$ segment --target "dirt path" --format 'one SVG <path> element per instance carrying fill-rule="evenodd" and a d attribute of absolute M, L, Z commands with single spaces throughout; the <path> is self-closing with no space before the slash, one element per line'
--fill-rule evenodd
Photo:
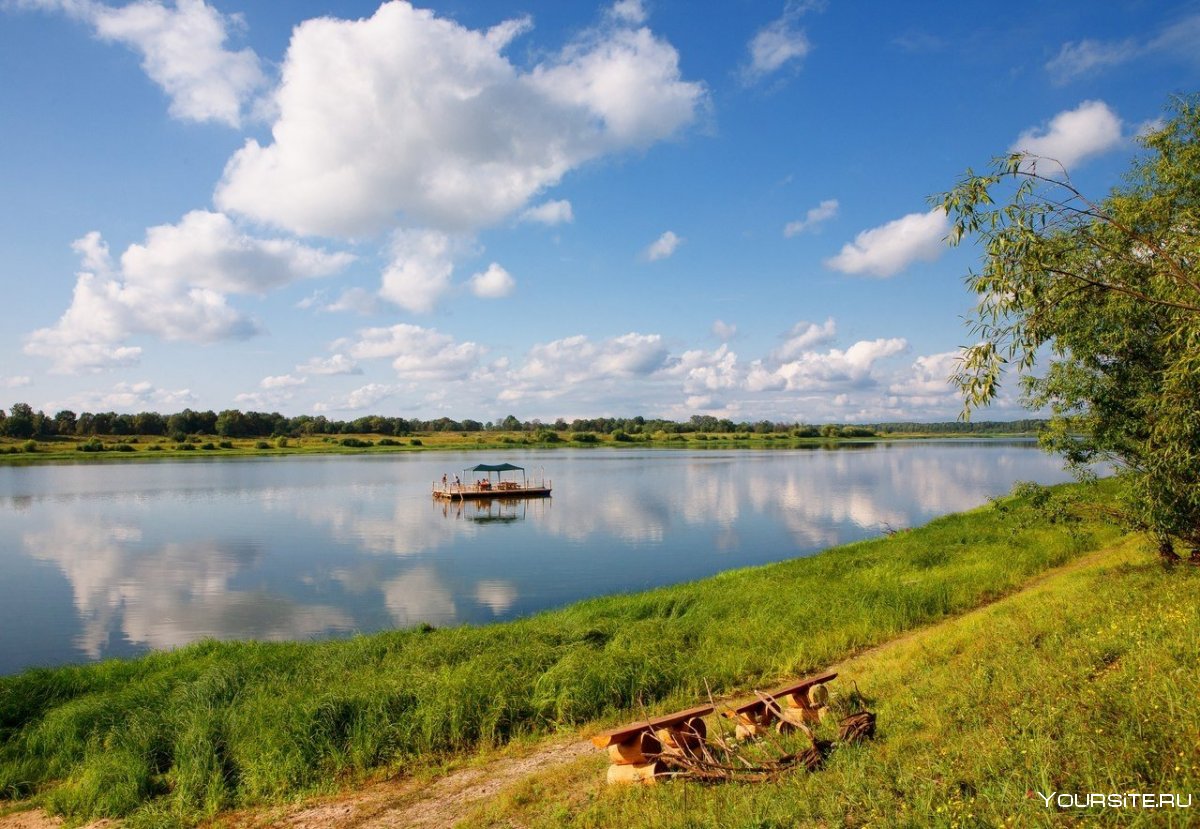
<path fill-rule="evenodd" d="M 216 826 L 240 829 L 328 829 L 431 829 L 452 826 L 467 816 L 473 807 L 511 786 L 551 768 L 565 764 L 595 749 L 587 740 L 551 743 L 523 756 L 494 760 L 482 766 L 461 769 L 431 783 L 407 781 L 384 781 L 322 803 L 288 810 L 250 811 L 223 816 Z M 1 822 L 0 829 L 10 829 Z"/>
<path fill-rule="evenodd" d="M 61 818 L 49 815 L 40 809 L 35 809 L 24 811 L 19 811 L 0 816 L 0 829 L 59 829 L 65 825 L 65 821 Z M 116 829 L 117 824 L 110 820 L 105 819 L 87 824 L 77 829 Z"/>

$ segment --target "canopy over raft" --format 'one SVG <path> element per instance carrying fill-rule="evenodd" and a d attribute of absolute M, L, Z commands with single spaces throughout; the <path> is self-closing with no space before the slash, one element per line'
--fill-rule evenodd
<path fill-rule="evenodd" d="M 461 477 L 444 475 L 440 485 L 434 481 L 432 492 L 434 498 L 452 500 L 504 497 L 548 497 L 551 491 L 551 482 L 540 477 L 535 481 L 527 477 L 525 468 L 509 463 L 495 464 L 478 464 L 463 470 Z M 504 472 L 521 473 L 519 482 L 515 474 L 506 479 Z M 486 473 L 484 478 L 476 478 L 471 473 Z M 495 481 L 491 480 L 494 473 Z"/>

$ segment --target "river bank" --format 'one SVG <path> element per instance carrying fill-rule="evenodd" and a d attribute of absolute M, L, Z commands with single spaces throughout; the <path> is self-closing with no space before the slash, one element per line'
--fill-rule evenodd
<path fill-rule="evenodd" d="M 1098 487 L 1039 490 L 886 537 L 775 565 L 727 572 L 705 580 L 642 593 L 592 600 L 518 621 L 482 627 L 420 628 L 318 643 L 206 642 L 137 659 L 29 672 L 0 679 L 0 791 L 11 797 L 33 797 L 53 810 L 78 818 L 137 815 L 192 822 L 226 809 L 333 789 L 371 775 L 401 773 L 527 735 L 626 718 L 637 708 L 687 704 L 711 690 L 719 694 L 821 668 L 910 630 L 1011 593 L 1035 575 L 1112 541 L 1119 533 L 1105 518 L 1115 485 L 1107 481 Z"/>

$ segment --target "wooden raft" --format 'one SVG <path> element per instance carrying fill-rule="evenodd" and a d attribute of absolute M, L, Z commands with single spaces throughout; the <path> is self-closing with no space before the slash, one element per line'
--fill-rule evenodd
<path fill-rule="evenodd" d="M 757 736 L 773 725 L 782 733 L 795 728 L 797 724 L 818 722 L 827 709 L 828 692 L 823 686 L 837 677 L 836 671 L 813 677 L 807 678 L 771 691 L 741 705 L 723 712 L 723 716 L 736 720 L 735 734 L 740 740 Z"/>
<path fill-rule="evenodd" d="M 606 777 L 609 783 L 644 783 L 651 784 L 668 771 L 668 765 L 662 757 L 680 754 L 700 745 L 707 735 L 707 727 L 702 718 L 714 712 L 712 704 L 687 709 L 666 715 L 632 723 L 600 733 L 591 739 L 596 748 L 607 749 L 611 764 Z"/>

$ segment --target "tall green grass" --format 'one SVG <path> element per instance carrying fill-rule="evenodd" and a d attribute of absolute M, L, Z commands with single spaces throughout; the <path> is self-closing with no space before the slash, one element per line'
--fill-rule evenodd
<path fill-rule="evenodd" d="M 335 787 L 340 781 L 383 767 L 399 769 L 429 756 L 468 752 L 525 734 L 630 714 L 643 706 L 692 704 L 698 698 L 821 668 L 861 649 L 1012 591 L 1036 574 L 1114 539 L 1118 531 L 1101 520 L 1098 505 L 1113 499 L 1113 484 L 1103 483 L 1069 511 L 1033 507 L 1028 496 L 934 521 L 925 527 L 779 564 L 725 573 L 696 583 L 588 601 L 527 619 L 484 627 L 420 628 L 319 643 L 205 642 L 132 660 L 28 672 L 0 679 L 0 794 L 12 798 L 36 796 L 56 812 L 76 818 L 128 816 L 135 822 L 194 822 L 224 809 Z"/>
<path fill-rule="evenodd" d="M 1117 543 L 1083 569 L 1058 573 L 1042 584 L 966 618 L 955 619 L 847 664 L 835 684 L 844 691 L 852 680 L 870 698 L 879 718 L 876 740 L 858 747 L 838 748 L 820 773 L 794 773 L 773 784 L 710 786 L 674 784 L 642 789 L 604 789 L 602 757 L 589 757 L 549 779 L 532 779 L 463 821 L 463 826 L 598 829 L 619 825 L 631 829 L 781 829 L 795 827 L 1042 827 L 1047 826 L 1196 827 L 1200 796 L 1200 570 L 1185 566 L 1166 573 L 1140 540 Z M 1087 807 L 1047 806 L 1042 796 L 1145 793 L 1192 795 L 1191 808 Z"/>

